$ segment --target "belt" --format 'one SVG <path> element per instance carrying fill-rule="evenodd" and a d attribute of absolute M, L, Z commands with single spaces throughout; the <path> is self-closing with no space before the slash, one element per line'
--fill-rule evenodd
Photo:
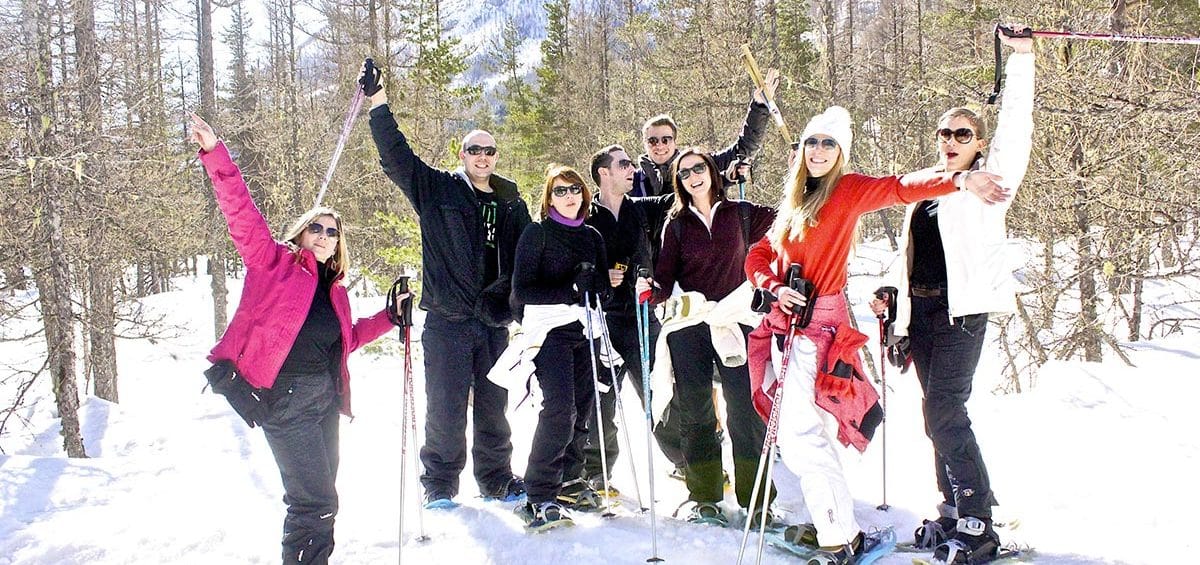
<path fill-rule="evenodd" d="M 914 297 L 929 298 L 933 298 L 945 296 L 947 290 L 943 287 L 932 288 L 913 286 L 910 289 L 910 296 Z"/>

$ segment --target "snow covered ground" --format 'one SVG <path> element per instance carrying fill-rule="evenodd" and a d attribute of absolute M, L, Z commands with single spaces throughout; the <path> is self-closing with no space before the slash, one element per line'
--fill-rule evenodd
<path fill-rule="evenodd" d="M 276 563 L 283 507 L 278 472 L 260 431 L 248 429 L 218 396 L 200 393 L 212 326 L 206 278 L 179 281 L 181 290 L 145 299 L 145 306 L 181 329 L 156 341 L 119 341 L 120 405 L 85 396 L 81 410 L 88 460 L 64 458 L 48 380 L 44 378 L 28 393 L 26 405 L 0 442 L 0 564 Z M 1195 334 L 1135 344 L 1131 354 L 1137 369 L 1120 364 L 1050 363 L 1040 371 L 1037 388 L 1020 395 L 992 396 L 999 357 L 985 353 L 970 408 L 998 498 L 997 519 L 1019 519 L 1018 528 L 1000 531 L 1004 540 L 1036 548 L 1035 563 L 1168 563 L 1196 553 L 1194 510 L 1200 503 L 1194 477 L 1200 466 L 1200 447 L 1190 412 L 1200 391 Z M 626 494 L 616 518 L 580 515 L 574 528 L 528 536 L 507 504 L 479 500 L 468 470 L 457 510 L 423 512 L 424 542 L 417 542 L 419 489 L 410 473 L 400 473 L 402 364 L 394 333 L 352 360 L 356 420 L 342 420 L 341 505 L 334 562 L 348 564 L 397 562 L 427 563 L 514 564 L 521 563 L 636 564 L 651 556 L 649 513 L 639 514 L 625 446 L 613 480 Z M 845 451 L 843 459 L 863 528 L 895 526 L 903 541 L 939 500 L 931 474 L 932 452 L 922 430 L 918 388 L 913 376 L 888 373 L 887 512 L 880 511 L 882 442 L 879 436 L 865 455 Z M 741 530 L 696 526 L 669 517 L 686 495 L 682 484 L 667 478 L 668 462 L 657 456 L 658 552 L 669 563 L 722 564 L 735 563 Z M 645 430 L 636 397 L 629 391 L 625 399 L 642 495 L 647 498 Z M 514 470 L 523 471 L 537 412 L 526 407 L 513 414 Z M 42 362 L 42 342 L 0 344 L 0 358 L 12 367 Z M 855 277 L 851 289 L 856 302 L 879 283 L 871 277 Z M 355 298 L 356 313 L 367 314 L 382 306 L 382 297 Z M 399 513 L 402 474 L 408 491 L 403 542 L 400 546 Z M 767 547 L 763 563 L 788 563 L 796 560 Z M 861 303 L 856 309 L 868 334 L 875 323 Z M 419 347 L 414 358 L 418 395 L 423 387 Z M 13 399 L 15 383 L 0 383 L 0 399 Z M 881 563 L 908 564 L 911 555 L 891 555 Z M 796 508 L 786 509 L 792 521 L 803 519 Z M 236 297 L 241 281 L 232 281 L 231 296 Z"/>

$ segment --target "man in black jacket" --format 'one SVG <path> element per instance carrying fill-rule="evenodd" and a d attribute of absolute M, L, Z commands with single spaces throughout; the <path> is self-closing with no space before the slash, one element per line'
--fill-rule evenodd
<path fill-rule="evenodd" d="M 637 269 L 643 267 L 653 270 L 649 214 L 664 214 L 663 199 L 640 198 L 635 200 L 628 196 L 633 184 L 635 167 L 623 147 L 613 144 L 595 153 L 591 160 L 591 177 L 599 189 L 586 222 L 603 235 L 609 264 L 606 268 L 613 291 L 603 305 L 613 346 L 624 360 L 624 369 L 640 398 L 644 399 L 640 348 L 635 310 L 634 285 Z M 602 487 L 602 466 L 596 412 L 591 411 L 588 442 L 584 449 L 584 476 L 595 490 Z M 605 456 L 610 474 L 619 452 L 615 423 L 615 388 L 601 395 Z M 667 418 L 655 425 L 654 434 L 659 446 L 670 461 L 679 469 L 684 466 L 678 426 L 668 409 Z M 661 325 L 652 314 L 649 329 L 649 350 L 651 364 Z"/>
<path fill-rule="evenodd" d="M 483 497 L 516 500 L 524 494 L 524 482 L 511 472 L 511 432 L 505 413 L 508 392 L 485 377 L 507 344 L 507 324 L 513 319 L 508 300 L 515 245 L 531 218 L 514 182 L 494 174 L 498 153 L 493 136 L 479 129 L 465 135 L 459 155 L 463 167 L 451 172 L 430 167 L 415 155 L 389 109 L 379 70 L 368 60 L 360 83 L 371 100 L 370 125 L 385 174 L 403 191 L 417 213 L 422 236 L 423 282 L 420 308 L 427 311 L 423 333 L 427 403 L 426 442 L 420 453 L 425 472 L 422 478 L 427 508 L 452 507 L 466 461 L 466 416 L 472 389 L 474 475 Z"/>
<path fill-rule="evenodd" d="M 637 160 L 638 169 L 634 179 L 633 196 L 658 196 L 671 191 L 670 168 L 678 154 L 678 128 L 672 117 L 664 113 L 649 119 L 642 125 L 642 139 L 645 152 Z M 777 69 L 769 69 L 764 77 L 766 93 L 761 89 L 755 90 L 739 137 L 728 147 L 711 153 L 720 171 L 725 171 L 726 186 L 735 182 L 736 170 L 731 170 L 731 166 L 741 158 L 752 156 L 759 148 L 765 134 L 770 115 L 766 103 L 768 99 L 774 100 L 779 80 Z"/>

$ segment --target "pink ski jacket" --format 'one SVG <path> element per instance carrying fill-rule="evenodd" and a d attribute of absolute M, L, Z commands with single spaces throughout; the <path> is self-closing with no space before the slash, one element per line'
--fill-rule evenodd
<path fill-rule="evenodd" d="M 316 258 L 311 252 L 274 239 L 267 222 L 252 200 L 246 184 L 223 143 L 219 143 L 211 152 L 200 151 L 199 157 L 212 181 L 217 204 L 227 221 L 231 238 L 246 267 L 246 275 L 240 302 L 230 324 L 208 357 L 211 362 L 227 359 L 233 361 L 239 373 L 254 387 L 271 388 L 308 314 L 318 283 Z M 351 352 L 383 335 L 392 326 L 385 309 L 370 317 L 352 322 L 347 290 L 339 277 L 331 287 L 331 303 L 340 323 L 342 343 L 339 388 L 342 399 L 341 413 L 351 416 L 349 378 L 346 362 Z"/>

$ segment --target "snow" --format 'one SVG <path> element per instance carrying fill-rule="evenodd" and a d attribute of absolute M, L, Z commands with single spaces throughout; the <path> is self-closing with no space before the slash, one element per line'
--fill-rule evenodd
<path fill-rule="evenodd" d="M 248 429 L 218 396 L 200 393 L 212 326 L 207 277 L 178 279 L 178 290 L 142 300 L 144 307 L 180 329 L 155 340 L 119 340 L 120 405 L 85 396 L 80 411 L 88 459 L 68 459 L 63 455 L 49 382 L 44 377 L 33 387 L 0 442 L 0 564 L 275 563 L 284 508 L 277 469 L 259 429 Z M 1019 520 L 1018 528 L 1001 530 L 1002 540 L 1036 548 L 1036 564 L 1175 562 L 1199 549 L 1189 533 L 1200 494 L 1193 481 L 1200 453 L 1190 412 L 1200 391 L 1195 334 L 1177 335 L 1131 345 L 1132 369 L 1120 363 L 1051 362 L 1039 371 L 1035 388 L 1020 395 L 992 395 L 1001 362 L 993 347 L 984 355 L 969 408 L 999 501 L 997 520 Z M 342 419 L 336 563 L 385 563 L 402 559 L 416 563 L 642 563 L 651 555 L 649 513 L 638 513 L 628 455 L 632 453 L 646 498 L 646 434 L 637 398 L 630 390 L 624 398 L 633 446 L 623 447 L 613 481 L 624 493 L 615 519 L 581 514 L 574 528 L 527 535 L 508 504 L 479 500 L 469 470 L 464 474 L 458 510 L 417 512 L 420 491 L 410 469 L 402 474 L 400 442 L 403 362 L 394 332 L 352 359 L 356 419 Z M 845 450 L 842 457 L 863 528 L 895 526 L 902 542 L 924 518 L 932 517 L 938 497 L 931 473 L 932 453 L 922 428 L 918 388 L 912 373 L 903 375 L 888 367 L 887 512 L 880 511 L 883 439 L 878 436 L 865 455 Z M 695 526 L 669 517 L 686 495 L 683 484 L 665 477 L 670 464 L 658 453 L 655 458 L 659 556 L 673 563 L 735 563 L 742 530 Z M 864 332 L 875 331 L 863 300 L 880 281 L 862 272 L 877 272 L 882 256 L 868 247 L 854 267 L 851 292 Z M 523 471 L 537 413 L 529 407 L 512 414 L 515 471 Z M 10 367 L 39 367 L 45 349 L 39 338 L 25 343 L 0 342 L 0 355 Z M 382 296 L 353 297 L 355 311 L 362 316 L 382 306 Z M 797 560 L 768 546 L 763 563 L 793 563 Z M 424 387 L 419 346 L 413 351 L 417 395 Z M 780 493 L 789 521 L 803 520 L 802 510 Z M 402 475 L 407 493 L 402 548 L 399 515 Z M 0 397 L 7 402 L 16 395 L 14 380 L 0 382 Z M 28 319 L 3 329 L 6 336 L 37 326 Z M 912 555 L 893 554 L 880 563 L 908 564 Z M 231 299 L 236 299 L 241 281 L 231 281 Z M 726 508 L 737 508 L 731 492 L 727 492 Z M 423 398 L 417 398 L 418 419 L 423 419 Z M 419 528 L 430 538 L 417 541 Z"/>

